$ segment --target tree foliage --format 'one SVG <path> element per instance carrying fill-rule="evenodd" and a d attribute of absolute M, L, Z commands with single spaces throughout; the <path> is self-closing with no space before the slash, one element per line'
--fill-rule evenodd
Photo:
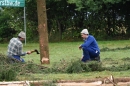
<path fill-rule="evenodd" d="M 14 36 L 12 35 L 16 33 L 16 32 L 11 26 L 10 28 L 9 22 L 10 24 L 10 19 L 11 19 L 8 13 L 7 13 L 2 10 L 1 9 L 0 16 L 0 42 L 5 41 L 12 36 Z"/>
<path fill-rule="evenodd" d="M 130 27 L 129 22 L 130 24 L 130 10 L 127 8 L 130 8 L 130 0 L 46 0 L 47 13 L 48 31 L 49 40 L 52 41 L 59 41 L 63 40 L 72 41 L 76 40 L 80 38 L 80 32 L 83 28 L 87 28 L 88 29 L 90 34 L 94 35 L 97 39 L 101 40 L 120 39 L 129 39 Z M 36 0 L 26 0 L 26 12 L 27 30 L 27 39 L 30 40 L 31 40 L 32 37 L 38 41 L 38 34 L 37 27 L 38 25 Z M 21 30 L 24 30 L 23 23 L 23 8 L 3 8 L 6 13 L 10 16 L 10 19 L 8 18 L 9 25 L 8 28 L 12 28 L 18 32 Z M 4 15 L 1 15 L 1 17 L 3 16 L 4 18 Z"/>
<path fill-rule="evenodd" d="M 125 37 L 123 36 L 127 33 L 125 32 L 129 33 L 129 26 L 128 21 L 129 23 L 129 19 L 128 14 L 129 16 L 130 12 L 127 8 L 129 8 L 129 6 L 130 0 L 115 0 L 117 1 L 113 0 L 68 0 L 68 2 L 72 4 L 76 4 L 77 8 L 75 9 L 81 11 L 86 10 L 87 12 L 88 18 L 86 24 L 87 24 L 91 25 L 88 27 L 91 29 L 93 29 L 92 33 L 99 36 L 99 38 L 105 37 L 105 39 L 109 37 L 113 37 L 118 36 Z M 102 33 L 102 34 L 103 35 L 98 35 L 98 33 Z M 103 34 L 104 31 L 106 33 L 104 34 Z"/>

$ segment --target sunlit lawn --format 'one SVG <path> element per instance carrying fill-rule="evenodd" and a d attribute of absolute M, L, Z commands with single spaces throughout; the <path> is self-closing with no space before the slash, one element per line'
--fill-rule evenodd
<path fill-rule="evenodd" d="M 65 59 L 67 61 L 71 61 L 73 59 L 80 59 L 82 55 L 82 51 L 78 49 L 78 46 L 84 42 L 60 42 L 58 43 L 49 43 L 49 47 L 50 61 L 50 65 L 46 65 L 44 66 L 49 66 L 56 62 L 60 62 L 60 60 Z M 52 80 L 56 79 L 71 80 L 86 79 L 93 78 L 101 76 L 102 77 L 108 76 L 112 74 L 116 77 L 128 77 L 130 76 L 130 72 L 128 71 L 111 72 L 109 71 L 104 71 L 100 72 L 90 72 L 86 73 L 72 74 L 33 74 L 22 77 L 20 77 L 21 80 L 28 79 L 43 79 L 48 80 L 52 79 Z M 103 60 L 106 58 L 111 58 L 118 61 L 122 59 L 123 58 L 130 57 L 130 51 L 128 48 L 127 50 L 123 50 L 109 51 L 101 52 L 100 57 L 101 55 L 101 60 L 104 66 L 107 61 Z M 122 48 L 128 46 L 130 46 L 130 40 L 124 40 L 120 41 L 98 41 L 99 46 L 101 49 L 105 47 L 112 48 L 110 49 L 117 48 Z M 27 61 L 33 60 L 34 62 L 35 63 L 40 64 L 40 55 L 35 53 L 30 54 L 32 55 L 28 55 L 24 57 L 23 58 Z M 28 44 L 24 45 L 24 51 L 36 49 L 40 50 L 39 49 L 39 44 L 37 43 L 26 43 Z M 7 46 L 7 44 L 0 44 L 0 52 L 6 54 Z M 110 65 L 112 64 L 108 64 L 106 65 Z"/>

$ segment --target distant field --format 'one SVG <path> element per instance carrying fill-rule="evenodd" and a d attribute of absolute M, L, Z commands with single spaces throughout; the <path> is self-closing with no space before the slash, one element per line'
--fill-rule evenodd
<path fill-rule="evenodd" d="M 71 61 L 73 59 L 80 59 L 82 55 L 82 51 L 78 49 L 78 46 L 84 42 L 60 42 L 58 43 L 49 43 L 50 62 L 50 65 L 53 65 L 53 63 L 58 62 L 60 62 L 61 59 L 65 59 L 67 61 Z M 117 77 L 129 77 L 130 75 L 129 71 L 109 72 L 111 71 L 103 71 L 101 72 L 91 72 L 87 73 L 71 74 L 39 74 L 32 74 L 28 77 L 22 77 L 19 79 L 29 79 L 29 77 L 36 79 L 66 79 L 64 80 L 73 79 L 79 79 L 94 78 L 100 76 L 107 76 L 111 74 L 112 74 Z M 103 65 L 107 66 L 111 65 L 111 62 L 106 60 L 112 59 L 116 61 L 122 62 L 121 61 L 121 59 L 124 58 L 130 57 L 130 49 L 128 49 L 124 50 L 108 51 L 101 52 L 100 57 L 101 55 L 101 60 L 103 64 Z M 127 46 L 130 46 L 130 40 L 121 40 L 119 41 L 98 41 L 99 46 L 101 49 L 106 47 L 112 49 L 119 48 L 123 48 Z M 41 56 L 34 53 L 30 55 L 27 55 L 26 57 L 22 57 L 27 61 L 33 60 L 34 62 L 35 63 L 40 64 L 40 57 Z M 27 43 L 25 47 L 25 44 L 23 50 L 25 51 L 29 50 L 38 49 L 39 51 L 39 44 L 37 43 Z M 0 53 L 2 53 L 6 54 L 7 46 L 7 44 L 0 44 Z"/>

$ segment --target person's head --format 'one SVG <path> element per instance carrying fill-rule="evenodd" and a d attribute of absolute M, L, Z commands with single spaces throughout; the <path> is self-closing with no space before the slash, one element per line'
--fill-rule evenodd
<path fill-rule="evenodd" d="M 21 31 L 18 35 L 18 37 L 21 41 L 25 40 L 26 36 L 25 32 Z"/>
<path fill-rule="evenodd" d="M 87 29 L 83 29 L 81 32 L 81 36 L 84 40 L 85 39 L 88 37 L 89 33 Z"/>

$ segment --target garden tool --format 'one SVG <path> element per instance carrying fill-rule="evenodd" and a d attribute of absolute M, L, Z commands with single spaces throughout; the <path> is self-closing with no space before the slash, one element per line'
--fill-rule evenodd
<path fill-rule="evenodd" d="M 40 54 L 38 50 L 36 49 L 35 49 L 31 51 L 31 53 L 36 52 L 36 54 Z"/>

